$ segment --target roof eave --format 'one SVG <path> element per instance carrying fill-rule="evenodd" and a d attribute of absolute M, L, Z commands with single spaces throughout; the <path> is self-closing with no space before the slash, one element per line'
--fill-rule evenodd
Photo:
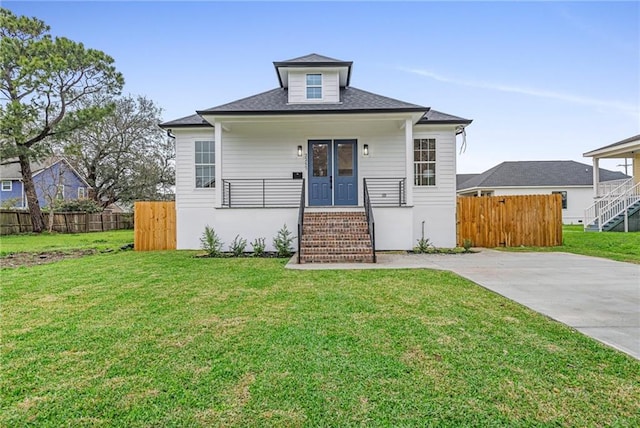
<path fill-rule="evenodd" d="M 167 129 L 188 128 L 196 128 L 200 127 L 205 128 L 213 128 L 213 125 L 209 124 L 210 123 L 192 124 L 178 124 L 162 123 L 157 125 L 163 129 Z"/>
<path fill-rule="evenodd" d="M 441 124 L 461 125 L 465 125 L 466 126 L 472 123 L 473 120 L 429 120 L 427 121 L 418 121 L 417 125 Z"/>
<path fill-rule="evenodd" d="M 244 115 L 248 116 L 253 115 L 294 115 L 317 114 L 347 114 L 370 113 L 407 113 L 424 112 L 429 109 L 421 108 L 401 108 L 399 109 L 361 109 L 339 110 L 334 109 L 284 110 L 247 110 L 239 111 L 229 110 L 211 111 L 201 110 L 196 112 L 200 115 L 216 115 L 227 116 Z"/>

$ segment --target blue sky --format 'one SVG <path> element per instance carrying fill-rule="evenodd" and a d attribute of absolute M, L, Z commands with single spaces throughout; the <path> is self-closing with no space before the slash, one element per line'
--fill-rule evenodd
<path fill-rule="evenodd" d="M 343 60 L 354 60 L 352 86 L 475 120 L 467 132 L 467 149 L 458 159 L 458 172 L 480 172 L 503 161 L 569 159 L 590 163 L 582 153 L 640 133 L 640 2 L 624 2 L 286 2 L 29 2 L 3 1 L 3 6 L 20 15 L 36 16 L 51 26 L 52 34 L 64 36 L 110 54 L 126 80 L 125 93 L 147 95 L 163 108 L 165 121 L 277 87 L 278 83 L 272 63 L 314 52 Z M 610 169 L 623 170 L 620 159 L 603 164 Z"/>

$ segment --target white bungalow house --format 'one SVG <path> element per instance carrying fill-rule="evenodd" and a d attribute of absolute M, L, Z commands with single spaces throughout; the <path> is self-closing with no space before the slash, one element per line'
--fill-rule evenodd
<path fill-rule="evenodd" d="M 503 162 L 479 174 L 459 174 L 457 192 L 459 196 L 492 196 L 513 195 L 556 194 L 562 195 L 562 218 L 564 224 L 582 224 L 584 220 L 584 210 L 593 203 L 593 175 L 592 166 L 569 160 L 557 160 L 555 161 L 509 161 Z M 607 170 L 600 168 L 599 177 L 602 183 L 613 185 L 630 177 L 620 172 Z"/>
<path fill-rule="evenodd" d="M 177 249 L 196 249 L 206 225 L 210 225 L 227 244 L 238 234 L 248 240 L 264 237 L 269 247 L 274 234 L 285 224 L 298 238 L 300 262 L 345 261 L 375 261 L 375 250 L 406 250 L 414 247 L 422 232 L 437 247 L 454 247 L 456 243 L 456 138 L 472 121 L 351 87 L 352 63 L 315 54 L 274 63 L 278 88 L 209 109 L 198 110 L 196 114 L 160 124 L 175 138 L 176 150 Z"/>
<path fill-rule="evenodd" d="M 640 231 L 640 134 L 600 148 L 584 153 L 583 157 L 589 157 L 593 159 L 594 182 L 593 191 L 594 203 L 585 210 L 585 230 L 592 231 Z M 600 169 L 598 167 L 600 159 L 621 159 L 626 163 L 628 159 L 632 159 L 632 177 L 618 182 L 608 183 L 604 182 L 599 174 Z"/>

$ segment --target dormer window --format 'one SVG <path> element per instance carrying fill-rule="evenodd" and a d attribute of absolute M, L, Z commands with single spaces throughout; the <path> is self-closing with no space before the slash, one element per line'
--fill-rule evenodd
<path fill-rule="evenodd" d="M 315 99 L 322 99 L 322 74 L 306 74 L 306 97 L 308 100 Z"/>

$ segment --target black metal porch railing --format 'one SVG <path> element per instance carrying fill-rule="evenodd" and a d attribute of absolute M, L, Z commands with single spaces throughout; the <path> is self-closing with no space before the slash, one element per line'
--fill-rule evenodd
<path fill-rule="evenodd" d="M 283 207 L 298 207 L 300 199 L 300 193 L 304 188 L 304 180 L 285 178 L 259 178 L 255 179 L 223 179 L 222 206 L 226 208 L 250 208 L 254 207 L 261 208 L 272 207 L 270 208 Z"/>
<path fill-rule="evenodd" d="M 371 239 L 373 255 L 373 263 L 377 262 L 376 258 L 375 233 L 375 223 L 373 215 L 372 207 L 366 178 L 364 178 L 363 181 L 364 205 L 369 234 Z"/>
<path fill-rule="evenodd" d="M 305 181 L 303 178 L 302 183 L 299 206 L 298 223 L 298 233 L 297 238 L 298 250 L 298 264 L 302 263 L 301 262 L 301 251 L 302 237 L 304 225 L 304 218 L 305 204 L 306 194 L 305 196 L 306 190 Z"/>
<path fill-rule="evenodd" d="M 406 178 L 402 177 L 380 178 L 377 177 L 373 178 L 369 177 L 365 179 L 369 190 L 370 199 L 372 206 L 378 206 L 399 207 L 406 206 Z"/>

